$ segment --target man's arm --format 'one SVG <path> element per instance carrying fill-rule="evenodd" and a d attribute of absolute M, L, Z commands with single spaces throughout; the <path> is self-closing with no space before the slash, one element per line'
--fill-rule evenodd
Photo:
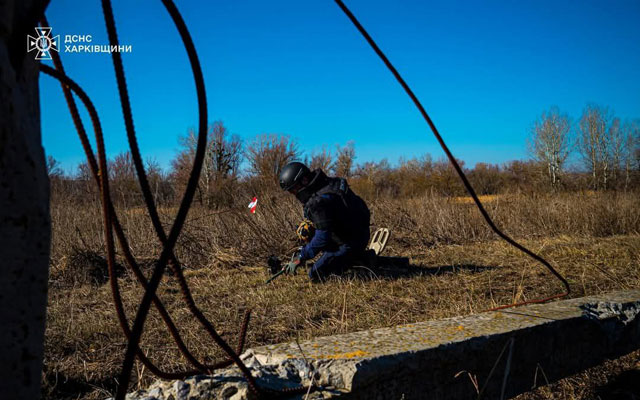
<path fill-rule="evenodd" d="M 332 194 L 322 194 L 318 200 L 318 202 L 310 213 L 309 217 L 313 223 L 316 229 L 315 233 L 311 241 L 301 250 L 302 260 L 306 260 L 314 258 L 319 252 L 327 249 L 333 241 L 331 233 L 335 231 L 337 219 L 338 209 L 341 205 L 340 198 Z"/>
<path fill-rule="evenodd" d="M 314 258 L 319 252 L 323 250 L 328 246 L 331 241 L 331 233 L 326 230 L 317 229 L 311 241 L 301 249 L 301 260 L 308 260 Z"/>

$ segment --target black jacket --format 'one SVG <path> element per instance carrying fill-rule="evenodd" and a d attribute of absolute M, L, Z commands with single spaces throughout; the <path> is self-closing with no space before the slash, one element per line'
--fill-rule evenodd
<path fill-rule="evenodd" d="M 313 172 L 313 177 L 309 185 L 295 196 L 304 204 L 304 216 L 313 222 L 316 229 L 330 232 L 332 240 L 338 245 L 346 244 L 355 249 L 364 249 L 368 244 L 370 232 L 369 228 L 370 220 L 370 212 L 365 202 L 350 189 L 345 179 L 328 177 L 322 170 L 318 169 Z"/>

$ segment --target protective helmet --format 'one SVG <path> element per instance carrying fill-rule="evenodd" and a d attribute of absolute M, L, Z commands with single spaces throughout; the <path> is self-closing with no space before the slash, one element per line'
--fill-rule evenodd
<path fill-rule="evenodd" d="M 302 163 L 298 162 L 291 162 L 283 167 L 280 173 L 279 178 L 279 183 L 282 189 L 288 191 L 301 181 L 304 176 L 308 175 L 310 171 L 308 167 Z"/>

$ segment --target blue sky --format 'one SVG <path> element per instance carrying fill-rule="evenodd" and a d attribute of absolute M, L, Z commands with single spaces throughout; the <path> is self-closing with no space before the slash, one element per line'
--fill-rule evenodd
<path fill-rule="evenodd" d="M 588 101 L 608 106 L 621 118 L 640 118 L 640 1 L 381 1 L 344 0 L 414 90 L 454 154 L 472 167 L 476 162 L 498 163 L 527 158 L 525 142 L 531 124 L 542 112 L 554 104 L 576 120 Z M 435 159 L 444 156 L 430 130 L 399 85 L 333 1 L 248 1 L 176 2 L 193 36 L 203 69 L 208 99 L 210 122 L 221 119 L 230 130 L 248 142 L 261 133 L 290 134 L 306 153 L 355 140 L 357 163 L 388 158 L 390 162 L 430 153 Z M 176 30 L 160 1 L 113 1 L 113 6 L 121 44 L 132 45 L 132 52 L 123 56 L 139 143 L 144 157 L 152 157 L 166 168 L 178 149 L 178 137 L 197 124 L 197 105 L 191 69 Z M 128 149 L 111 58 L 107 53 L 60 53 L 68 75 L 77 81 L 95 102 L 105 131 L 107 151 L 112 156 Z M 64 169 L 70 172 L 84 157 L 58 83 L 49 77 L 40 77 L 42 132 L 45 151 L 61 162 Z M 55 0 L 46 12 L 54 35 L 92 35 L 92 44 L 108 44 L 100 1 Z"/>

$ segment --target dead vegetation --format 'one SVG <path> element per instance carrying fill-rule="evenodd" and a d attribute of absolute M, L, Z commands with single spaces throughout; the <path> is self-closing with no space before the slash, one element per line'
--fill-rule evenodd
<path fill-rule="evenodd" d="M 402 276 L 361 279 L 354 277 L 333 280 L 321 285 L 311 285 L 304 275 L 283 277 L 266 287 L 266 256 L 282 253 L 292 246 L 294 229 L 302 214 L 298 203 L 281 193 L 260 196 L 257 214 L 248 214 L 244 198 L 228 209 L 192 208 L 176 251 L 196 302 L 226 339 L 235 343 L 244 309 L 254 310 L 246 344 L 252 346 L 472 313 L 498 305 L 557 294 L 562 288 L 545 269 L 506 244 L 496 240 L 473 205 L 463 200 L 427 195 L 412 199 L 371 201 L 374 226 L 391 228 L 393 234 L 385 254 L 409 256 L 414 269 Z M 97 204 L 80 207 L 56 201 L 52 204 L 53 236 L 51 274 L 46 337 L 44 394 L 46 398 L 91 399 L 105 398 L 112 393 L 126 344 L 117 322 L 108 285 L 104 284 L 104 250 L 100 217 Z M 547 259 L 571 282 L 574 297 L 640 287 L 640 202 L 636 193 L 594 192 L 495 196 L 485 205 L 499 227 Z M 594 399 L 611 377 L 635 367 L 630 355 L 525 395 L 521 398 Z M 193 352 L 205 361 L 218 361 L 223 355 L 187 311 L 174 278 L 167 274 L 158 292 Z M 119 215 L 133 251 L 148 271 L 160 250 L 145 213 L 137 209 L 121 209 Z M 177 370 L 186 365 L 155 311 L 151 312 L 141 344 L 153 361 L 167 370 Z M 142 293 L 130 272 L 122 271 L 120 281 L 128 318 L 132 318 Z M 133 383 L 142 386 L 154 378 L 139 365 Z M 174 210 L 168 207 L 160 210 L 164 223 L 170 224 Z"/>

